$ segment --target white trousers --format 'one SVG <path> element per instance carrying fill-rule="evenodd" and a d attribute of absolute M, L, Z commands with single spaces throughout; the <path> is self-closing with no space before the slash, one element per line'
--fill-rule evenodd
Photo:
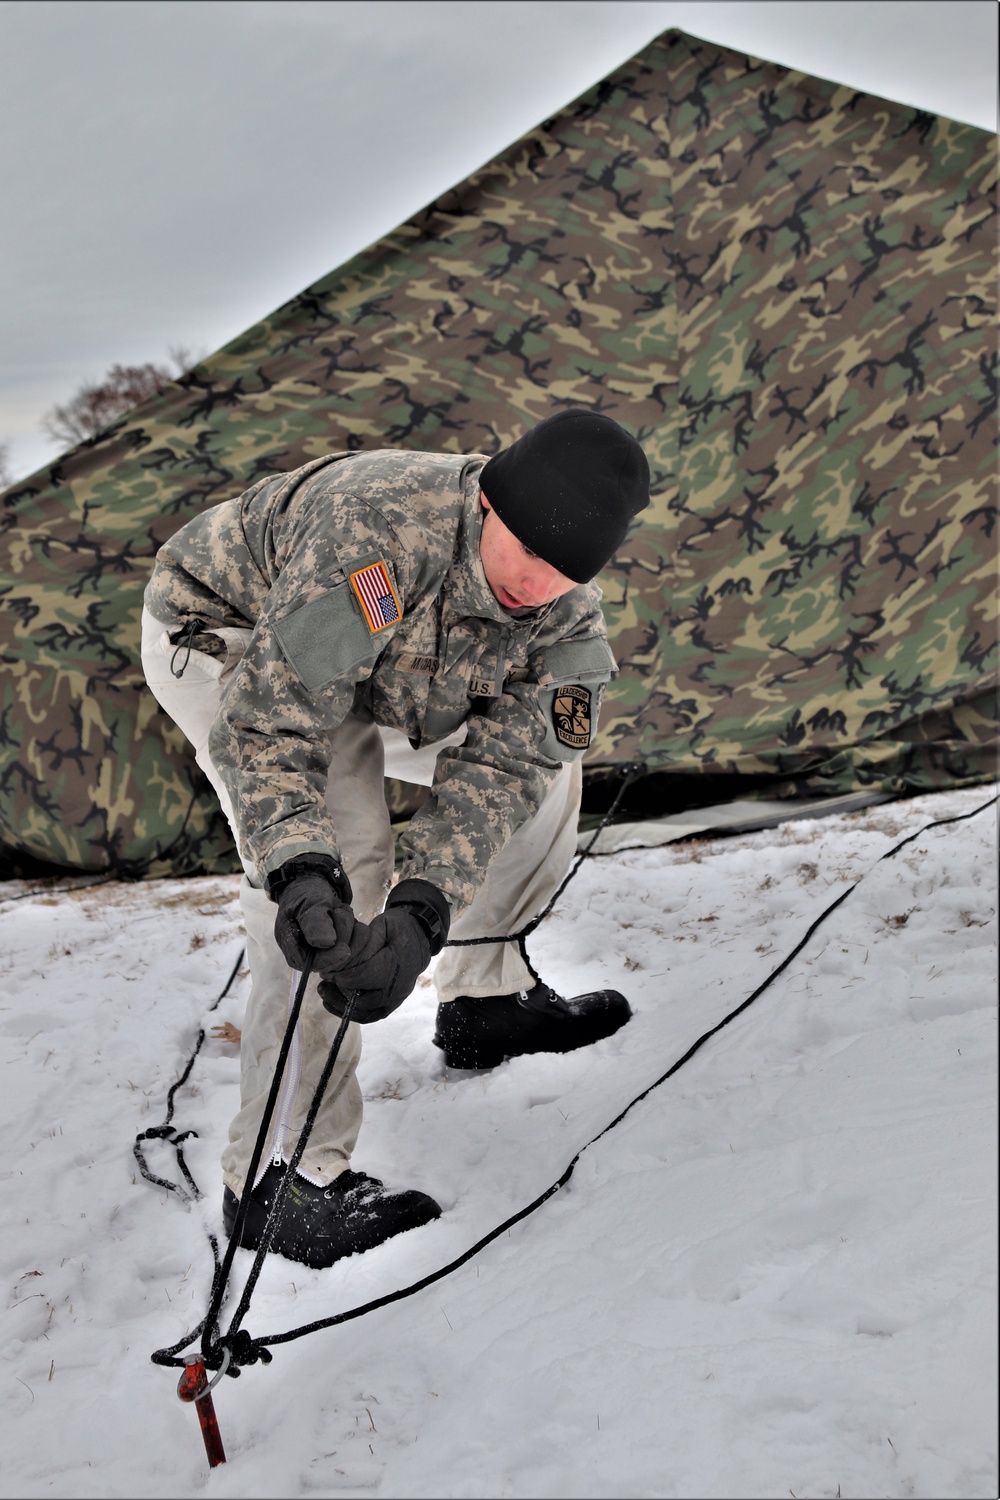
<path fill-rule="evenodd" d="M 429 785 L 439 745 L 414 753 L 404 737 L 351 714 L 333 734 L 326 798 L 359 918 L 367 922 L 382 909 L 394 872 L 394 843 L 383 791 L 384 774 Z M 252 986 L 241 1041 L 241 1107 L 232 1124 L 222 1160 L 224 1181 L 241 1196 L 297 983 L 273 937 L 275 907 L 261 887 L 255 868 L 245 860 L 240 893 Z M 545 907 L 565 875 L 575 850 L 583 771 L 578 763 L 567 764 L 536 816 L 521 826 L 493 863 L 473 903 L 451 926 L 453 940 L 516 932 Z M 142 620 L 142 664 L 148 684 L 156 699 L 192 745 L 197 763 L 213 786 L 238 841 L 230 798 L 206 747 L 228 678 L 245 650 L 249 630 L 219 629 L 228 651 L 224 659 L 191 651 L 180 679 L 172 675 L 168 627 L 144 610 Z M 324 1008 L 310 979 L 257 1178 L 272 1161 L 289 1160 L 340 1021 Z M 362 1121 L 362 1099 L 356 1076 L 361 1047 L 360 1026 L 351 1024 L 298 1170 L 310 1181 L 325 1186 L 348 1167 Z M 528 988 L 533 982 L 515 942 L 500 941 L 470 948 L 445 947 L 436 964 L 435 977 L 439 1001 L 505 994 Z"/>

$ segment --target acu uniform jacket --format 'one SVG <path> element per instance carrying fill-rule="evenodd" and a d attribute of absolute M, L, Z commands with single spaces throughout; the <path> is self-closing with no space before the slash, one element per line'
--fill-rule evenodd
<path fill-rule="evenodd" d="M 483 517 L 478 480 L 486 457 L 385 450 L 323 457 L 293 472 L 263 479 L 237 499 L 217 505 L 183 527 L 160 549 L 145 598 L 149 611 L 173 630 L 204 628 L 189 643 L 214 655 L 223 649 L 215 628 L 253 629 L 249 642 L 227 685 L 209 739 L 209 753 L 232 799 L 242 849 L 263 878 L 296 854 L 340 852 L 323 796 L 330 767 L 329 735 L 352 711 L 401 732 L 417 747 L 438 741 L 467 725 L 466 739 L 438 755 L 432 795 L 405 833 L 402 877 L 428 879 L 446 895 L 455 915 L 471 902 L 492 861 L 517 827 L 536 812 L 563 762 L 580 758 L 590 743 L 604 686 L 615 669 L 595 585 L 581 585 L 539 610 L 507 612 L 488 588 L 478 549 Z"/>

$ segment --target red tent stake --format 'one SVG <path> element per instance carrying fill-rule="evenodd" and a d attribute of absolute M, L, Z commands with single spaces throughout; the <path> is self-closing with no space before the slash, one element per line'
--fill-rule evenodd
<path fill-rule="evenodd" d="M 178 1395 L 182 1401 L 195 1403 L 209 1464 L 212 1468 L 224 1463 L 226 1459 L 204 1363 L 200 1357 L 190 1356 L 178 1384 Z"/>

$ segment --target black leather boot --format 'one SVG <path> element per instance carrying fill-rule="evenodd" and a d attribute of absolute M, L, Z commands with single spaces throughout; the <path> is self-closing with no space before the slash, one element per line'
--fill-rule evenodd
<path fill-rule="evenodd" d="M 381 1182 L 365 1174 L 347 1169 L 327 1187 L 316 1186 L 296 1173 L 289 1185 L 269 1250 L 314 1268 L 327 1267 L 344 1257 L 367 1250 L 396 1235 L 440 1217 L 441 1209 L 431 1197 L 415 1190 L 387 1194 Z M 285 1173 L 284 1165 L 271 1164 L 253 1193 L 240 1242 L 244 1248 L 257 1249 L 277 1187 Z M 224 1188 L 223 1217 L 226 1234 L 232 1236 L 240 1201 L 228 1187 Z"/>
<path fill-rule="evenodd" d="M 616 990 L 602 990 L 566 999 L 541 982 L 528 992 L 477 999 L 461 997 L 438 1006 L 434 1043 L 444 1051 L 447 1066 L 482 1070 L 498 1066 L 505 1058 L 537 1052 L 565 1052 L 593 1043 L 615 1032 L 630 1019 L 631 1009 L 626 999 Z"/>

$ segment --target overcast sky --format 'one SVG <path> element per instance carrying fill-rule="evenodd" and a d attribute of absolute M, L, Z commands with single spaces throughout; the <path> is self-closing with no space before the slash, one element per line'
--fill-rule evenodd
<path fill-rule="evenodd" d="M 391 228 L 565 104 L 670 26 L 810 73 L 996 130 L 997 7 L 993 0 L 784 0 L 669 4 L 661 0 L 144 0 L 0 0 L 0 434 L 13 475 L 25 475 L 55 453 L 38 426 L 44 412 L 113 363 L 164 359 L 170 345 L 210 352 Z"/>

